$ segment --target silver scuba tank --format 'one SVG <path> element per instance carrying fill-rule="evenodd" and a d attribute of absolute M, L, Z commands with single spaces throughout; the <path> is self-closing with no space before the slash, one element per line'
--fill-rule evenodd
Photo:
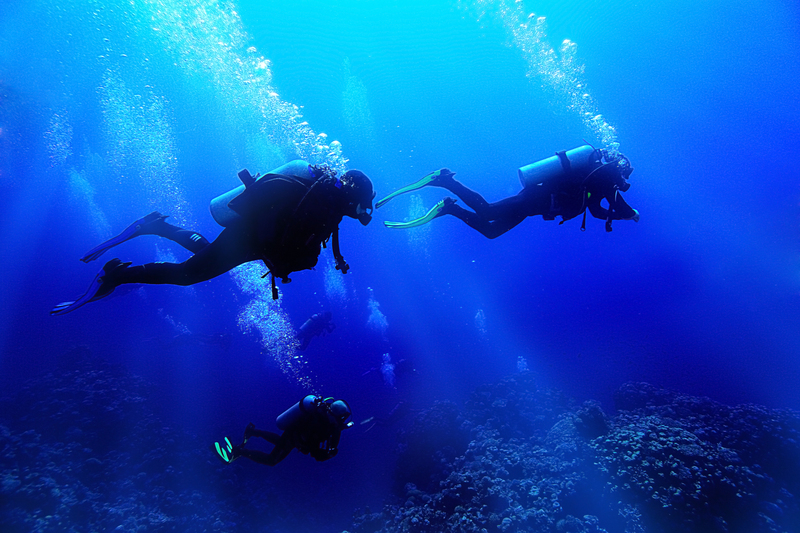
<path fill-rule="evenodd" d="M 518 169 L 519 178 L 523 187 L 537 186 L 553 180 L 565 177 L 565 172 L 560 158 L 555 155 L 522 167 Z M 585 176 L 597 166 L 598 159 L 595 149 L 588 145 L 584 145 L 565 152 L 573 171 Z"/>
<path fill-rule="evenodd" d="M 226 227 L 231 223 L 239 218 L 239 215 L 228 206 L 228 203 L 245 190 L 246 186 L 243 184 L 211 200 L 209 207 L 213 218 L 221 226 Z M 270 174 L 280 174 L 305 178 L 312 178 L 313 174 L 311 170 L 308 162 L 301 160 L 293 160 L 267 173 Z M 249 172 L 243 171 L 240 174 L 240 179 L 245 180 L 241 175 L 242 174 L 249 178 Z"/>
<path fill-rule="evenodd" d="M 317 408 L 316 401 L 322 398 L 311 394 L 306 396 L 297 403 L 293 405 L 277 417 L 276 422 L 276 426 L 281 430 L 285 430 L 298 421 L 307 413 L 314 412 Z"/>

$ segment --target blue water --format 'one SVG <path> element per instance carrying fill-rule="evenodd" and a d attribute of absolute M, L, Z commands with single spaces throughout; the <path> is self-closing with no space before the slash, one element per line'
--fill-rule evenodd
<path fill-rule="evenodd" d="M 541 387 L 554 387 L 579 401 L 594 399 L 613 412 L 612 393 L 627 381 L 640 381 L 725 403 L 799 409 L 800 287 L 798 241 L 800 98 L 800 9 L 790 1 L 649 3 L 435 1 L 375 2 L 57 1 L 7 1 L 0 5 L 0 237 L 4 265 L 0 297 L 0 381 L 8 393 L 57 366 L 64 353 L 78 345 L 154 384 L 160 419 L 209 443 L 240 432 L 249 421 L 270 429 L 275 416 L 309 391 L 349 400 L 357 426 L 343 435 L 340 456 L 323 464 L 296 453 L 274 469 L 236 463 L 237 475 L 281 493 L 280 513 L 294 514 L 299 532 L 321 523 L 341 532 L 356 508 L 379 507 L 391 494 L 396 427 L 366 429 L 369 416 L 384 416 L 401 400 L 423 410 L 438 400 L 464 402 L 475 388 L 528 367 Z M 582 139 L 626 153 L 635 167 L 626 201 L 641 212 L 641 222 L 616 221 L 612 234 L 590 216 L 584 233 L 577 218 L 560 225 L 533 217 L 491 242 L 450 216 L 408 232 L 388 230 L 381 223 L 420 215 L 445 195 L 433 187 L 391 201 L 367 228 L 348 218 L 341 225 L 341 247 L 352 271 L 342 278 L 325 249 L 315 270 L 296 273 L 274 304 L 259 269 L 241 270 L 192 287 L 148 286 L 134 288 L 61 317 L 48 316 L 53 304 L 80 295 L 99 267 L 77 261 L 86 251 L 153 209 L 213 240 L 220 230 L 208 213 L 208 200 L 236 186 L 238 169 L 265 172 L 295 158 L 362 170 L 371 177 L 380 197 L 442 166 L 493 201 L 519 191 L 516 168 L 584 143 Z M 187 252 L 152 236 L 124 243 L 114 253 L 135 263 L 183 260 Z M 331 310 L 336 330 L 297 353 L 291 335 L 311 314 Z M 387 352 L 393 361 L 413 360 L 416 375 L 398 373 L 392 388 L 376 372 Z M 196 341 L 197 334 L 229 335 L 230 347 Z M 197 475 L 218 465 L 201 463 Z M 170 342 L 179 333 L 195 340 Z M 264 497 L 244 490 L 242 499 Z"/>

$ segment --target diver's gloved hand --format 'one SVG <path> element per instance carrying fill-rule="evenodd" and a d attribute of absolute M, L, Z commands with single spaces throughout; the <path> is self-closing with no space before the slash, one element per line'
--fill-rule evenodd
<path fill-rule="evenodd" d="M 320 461 L 325 461 L 337 455 L 339 450 L 335 448 L 329 450 L 325 448 L 315 448 L 302 453 L 306 453 L 312 456 L 315 460 Z"/>
<path fill-rule="evenodd" d="M 347 274 L 349 269 L 349 264 L 346 263 L 343 258 L 341 260 L 337 260 L 335 266 L 335 270 L 340 270 L 343 274 Z"/>

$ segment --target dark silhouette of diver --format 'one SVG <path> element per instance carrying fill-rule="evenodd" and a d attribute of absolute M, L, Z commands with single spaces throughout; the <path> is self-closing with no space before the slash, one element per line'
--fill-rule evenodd
<path fill-rule="evenodd" d="M 290 273 L 315 267 L 322 246 L 332 237 L 332 249 L 337 269 L 346 274 L 349 268 L 339 250 L 338 227 L 344 216 L 357 219 L 365 226 L 370 222 L 374 193 L 371 181 L 365 174 L 357 170 L 346 171 L 341 177 L 327 166 L 313 166 L 303 161 L 293 161 L 266 175 L 253 177 L 245 169 L 238 174 L 244 185 L 213 200 L 211 206 L 212 215 L 224 228 L 214 241 L 210 242 L 201 235 L 169 224 L 160 213 L 154 212 L 133 223 L 120 234 L 91 250 L 81 260 L 88 263 L 100 257 L 106 250 L 139 235 L 156 235 L 173 241 L 195 254 L 182 263 L 149 263 L 137 266 L 115 259 L 110 260 L 97 275 L 84 295 L 75 301 L 60 303 L 50 313 L 54 315 L 68 313 L 87 303 L 107 296 L 119 285 L 132 283 L 190 285 L 216 277 L 243 263 L 262 260 L 272 275 L 273 299 L 278 297 L 275 281 L 276 276 L 287 284 Z"/>
<path fill-rule="evenodd" d="M 332 332 L 336 326 L 331 321 L 332 315 L 330 311 L 324 311 L 326 312 L 314 314 L 302 324 L 297 333 L 296 338 L 301 342 L 299 350 L 306 350 L 313 337 L 325 335 Z"/>
<path fill-rule="evenodd" d="M 389 353 L 382 354 L 382 362 L 380 367 L 373 367 L 363 373 L 362 377 L 375 373 L 379 373 L 383 382 L 387 387 L 395 389 L 396 377 L 399 374 L 417 374 L 416 369 L 412 361 L 408 359 L 402 359 L 396 362 L 393 362 Z"/>
<path fill-rule="evenodd" d="M 269 466 L 274 466 L 287 457 L 291 450 L 296 448 L 302 453 L 310 455 L 318 461 L 325 461 L 337 455 L 341 431 L 352 426 L 353 422 L 348 420 L 352 415 L 349 405 L 343 400 L 336 400 L 308 394 L 299 402 L 288 409 L 276 419 L 276 426 L 284 432 L 280 435 L 268 431 L 258 430 L 251 422 L 245 429 L 242 443 L 235 447 L 226 436 L 223 443 L 215 442 L 212 448 L 223 462 L 229 463 L 240 457 L 244 457 L 258 463 Z M 271 443 L 275 446 L 270 453 L 244 448 L 251 437 L 259 437 Z"/>
<path fill-rule="evenodd" d="M 422 217 L 408 222 L 385 222 L 386 226 L 392 228 L 408 228 L 422 225 L 439 216 L 451 214 L 490 239 L 500 236 L 530 216 L 542 215 L 545 220 L 553 220 L 558 216 L 563 217 L 560 223 L 583 214 L 581 230 L 585 230 L 585 215 L 587 208 L 594 218 L 606 220 L 606 231 L 611 231 L 611 220 L 639 220 L 639 213 L 625 202 L 620 193 L 629 190 L 628 179 L 633 170 L 628 158 L 621 154 L 613 154 L 585 145 L 574 150 L 557 152 L 554 156 L 519 169 L 519 176 L 524 188 L 516 195 L 493 203 L 487 202 L 482 196 L 454 179 L 455 174 L 446 168 L 435 171 L 415 183 L 396 191 L 377 203 L 376 208 L 381 206 L 397 195 L 430 185 L 445 188 L 460 198 L 473 212 L 456 205 L 455 200 L 447 196 Z M 608 204 L 607 208 L 600 204 L 604 198 Z"/>

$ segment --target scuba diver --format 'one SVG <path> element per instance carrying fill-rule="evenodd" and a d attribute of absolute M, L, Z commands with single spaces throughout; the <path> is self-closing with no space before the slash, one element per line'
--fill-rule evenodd
<path fill-rule="evenodd" d="M 243 185 L 212 200 L 210 208 L 215 221 L 225 228 L 212 243 L 198 233 L 174 226 L 164 221 L 167 217 L 154 212 L 134 222 L 118 235 L 89 251 L 81 260 L 87 263 L 97 259 L 108 249 L 140 235 L 156 235 L 173 241 L 195 254 L 182 263 L 149 263 L 137 266 L 115 259 L 109 260 L 95 277 L 86 293 L 76 300 L 59 304 L 50 312 L 53 316 L 73 311 L 87 303 L 106 297 L 118 286 L 131 283 L 190 285 L 214 278 L 243 263 L 262 260 L 272 276 L 272 297 L 278 299 L 275 277 L 288 284 L 292 272 L 314 268 L 321 250 L 331 237 L 336 269 L 345 274 L 349 268 L 339 250 L 338 227 L 344 216 L 358 219 L 364 227 L 371 221 L 372 203 L 375 193 L 370 179 L 361 171 L 349 170 L 340 176 L 327 166 L 314 166 L 296 159 L 265 175 L 252 177 L 246 168 L 238 173 Z"/>
<path fill-rule="evenodd" d="M 330 311 L 324 311 L 326 312 L 314 314 L 302 324 L 298 331 L 296 337 L 301 342 L 299 350 L 303 351 L 308 347 L 313 337 L 325 335 L 332 332 L 336 326 L 331 321 L 332 315 Z"/>
<path fill-rule="evenodd" d="M 460 207 L 453 198 L 447 197 L 436 204 L 426 215 L 408 222 L 383 222 L 387 227 L 400 229 L 420 226 L 442 215 L 453 215 L 491 240 L 508 231 L 530 216 L 542 215 L 545 220 L 553 220 L 558 216 L 562 217 L 560 223 L 583 214 L 582 232 L 585 228 L 587 208 L 594 218 L 604 219 L 606 232 L 612 231 L 611 220 L 639 220 L 639 213 L 625 202 L 620 193 L 628 190 L 630 186 L 627 180 L 634 169 L 627 157 L 586 145 L 567 151 L 559 151 L 556 155 L 521 168 L 517 171 L 523 188 L 517 195 L 491 203 L 453 178 L 455 174 L 446 168 L 438 170 L 409 185 L 394 192 L 376 204 L 377 209 L 396 196 L 430 185 L 445 188 L 460 198 L 472 211 Z M 608 209 L 600 205 L 603 198 L 608 202 Z"/>
<path fill-rule="evenodd" d="M 244 457 L 258 463 L 269 466 L 274 466 L 288 456 L 292 449 L 297 448 L 301 453 L 310 455 L 318 461 L 325 461 L 337 455 L 339 442 L 342 430 L 353 426 L 353 422 L 346 420 L 353 415 L 346 401 L 312 395 L 308 395 L 276 418 L 276 426 L 284 432 L 280 435 L 267 431 L 256 429 L 253 423 L 248 424 L 245 429 L 242 443 L 235 447 L 226 436 L 223 443 L 215 442 L 212 448 L 223 462 L 230 463 L 240 457 Z M 275 446 L 270 453 L 244 448 L 250 437 L 259 437 L 271 443 Z"/>
<path fill-rule="evenodd" d="M 382 362 L 380 367 L 373 367 L 362 374 L 362 377 L 375 373 L 379 374 L 385 386 L 389 388 L 396 389 L 396 376 L 399 374 L 417 374 L 416 368 L 411 360 L 407 359 L 401 359 L 395 363 L 393 362 L 389 353 L 382 354 Z"/>

